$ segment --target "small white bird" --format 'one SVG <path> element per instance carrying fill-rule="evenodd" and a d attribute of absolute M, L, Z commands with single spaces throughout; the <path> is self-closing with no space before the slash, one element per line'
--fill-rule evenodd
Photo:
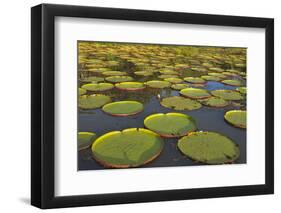
<path fill-rule="evenodd" d="M 159 93 L 157 96 L 158 99 L 161 99 L 161 97 Z"/>

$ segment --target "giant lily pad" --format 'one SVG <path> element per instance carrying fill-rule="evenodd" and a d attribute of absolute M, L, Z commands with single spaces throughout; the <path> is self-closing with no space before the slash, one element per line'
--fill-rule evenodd
<path fill-rule="evenodd" d="M 236 127 L 242 128 L 246 128 L 246 119 L 247 115 L 246 111 L 240 110 L 233 110 L 226 112 L 224 116 L 225 120 L 232 125 Z"/>
<path fill-rule="evenodd" d="M 185 84 L 173 84 L 171 87 L 172 89 L 177 90 L 181 90 L 189 87 L 189 85 Z"/>
<path fill-rule="evenodd" d="M 217 67 L 213 67 L 209 68 L 210 71 L 217 72 L 223 72 L 224 70 L 224 69 Z"/>
<path fill-rule="evenodd" d="M 171 70 L 161 70 L 159 71 L 161 74 L 172 75 L 176 75 L 179 74 L 175 71 Z"/>
<path fill-rule="evenodd" d="M 115 86 L 117 89 L 130 91 L 134 91 L 141 90 L 145 89 L 145 85 L 143 83 L 139 82 L 121 82 L 123 83 L 119 83 L 115 84 Z"/>
<path fill-rule="evenodd" d="M 81 81 L 86 82 L 100 82 L 104 81 L 104 78 L 103 77 L 93 76 L 89 76 L 91 77 L 86 77 L 88 78 L 81 79 Z"/>
<path fill-rule="evenodd" d="M 80 150 L 85 149 L 91 146 L 91 145 L 96 138 L 96 134 L 92 132 L 79 132 L 78 135 L 78 149 Z"/>
<path fill-rule="evenodd" d="M 82 109 L 94 109 L 99 108 L 108 103 L 111 102 L 111 98 L 108 96 L 99 94 L 96 94 L 92 95 L 83 95 L 79 97 L 79 107 Z"/>
<path fill-rule="evenodd" d="M 110 90 L 110 89 L 114 88 L 114 85 L 110 83 L 93 83 L 89 84 L 86 84 L 82 86 L 82 88 L 87 90 L 90 91 L 98 92 Z"/>
<path fill-rule="evenodd" d="M 178 147 L 181 152 L 188 157 L 196 161 L 201 162 L 208 164 L 218 164 L 231 163 L 235 161 L 239 157 L 240 153 L 239 147 L 229 138 L 223 135 L 213 132 L 193 132 L 188 135 L 182 138 L 178 142 Z"/>
<path fill-rule="evenodd" d="M 108 76 L 120 76 L 128 74 L 126 72 L 118 71 L 106 71 L 102 73 L 103 75 Z"/>
<path fill-rule="evenodd" d="M 180 92 L 180 94 L 186 97 L 194 99 L 201 99 L 211 97 L 210 93 L 207 90 L 195 88 L 185 88 L 187 89 L 182 89 Z"/>
<path fill-rule="evenodd" d="M 179 113 L 168 113 L 166 114 L 160 113 L 156 114 L 153 114 L 145 118 L 144 123 L 145 127 L 157 133 L 163 137 L 167 137 L 171 138 L 176 137 L 180 137 L 186 135 L 190 132 L 196 130 L 196 123 L 194 119 L 190 116 L 185 114 Z"/>
<path fill-rule="evenodd" d="M 135 75 L 142 76 L 152 76 L 153 74 L 153 72 L 147 71 L 138 71 L 134 72 Z"/>
<path fill-rule="evenodd" d="M 242 82 L 238 80 L 225 80 L 221 81 L 222 83 L 233 86 L 241 86 L 242 84 Z"/>
<path fill-rule="evenodd" d="M 184 80 L 189 83 L 202 84 L 206 83 L 207 82 L 203 79 L 199 77 L 185 77 Z"/>
<path fill-rule="evenodd" d="M 212 107 L 224 107 L 230 104 L 229 103 L 229 102 L 221 98 L 217 97 L 209 97 L 211 98 L 204 99 L 200 102 L 204 105 Z"/>
<path fill-rule="evenodd" d="M 243 97 L 239 92 L 232 90 L 215 90 L 211 91 L 211 94 L 217 97 L 218 97 L 222 98 L 226 100 L 242 100 L 243 98 Z"/>
<path fill-rule="evenodd" d="M 165 78 L 164 80 L 169 82 L 171 83 L 178 84 L 176 83 L 181 83 L 184 81 L 182 79 L 178 78 Z"/>
<path fill-rule="evenodd" d="M 226 78 L 227 76 L 221 73 L 219 73 L 212 72 L 208 73 L 209 76 L 213 76 L 221 78 Z"/>
<path fill-rule="evenodd" d="M 173 78 L 177 78 L 178 76 L 177 75 L 163 74 L 161 75 L 159 75 L 158 78 L 162 79 Z"/>
<path fill-rule="evenodd" d="M 171 84 L 169 82 L 165 81 L 151 80 L 153 81 L 149 81 L 145 83 L 146 85 L 152 88 L 160 88 L 158 89 L 166 88 L 170 87 Z"/>
<path fill-rule="evenodd" d="M 114 102 L 107 104 L 103 106 L 102 110 L 108 114 L 116 116 L 125 116 L 134 115 L 144 110 L 142 109 L 144 108 L 142 103 L 135 101 L 117 101 L 119 102 Z"/>
<path fill-rule="evenodd" d="M 164 143 L 160 136 L 149 130 L 140 128 L 132 128 L 130 129 L 126 129 L 122 131 L 115 131 L 107 133 L 96 139 L 92 146 L 92 152 L 94 159 L 105 167 L 116 168 L 121 168 L 138 167 L 148 163 L 155 159 L 161 152 L 164 146 Z"/>
<path fill-rule="evenodd" d="M 114 83 L 125 82 L 132 81 L 133 79 L 132 77 L 128 76 L 109 76 L 111 77 L 106 77 L 106 81 L 112 82 Z"/>
<path fill-rule="evenodd" d="M 222 79 L 216 76 L 211 76 L 207 75 L 205 76 L 201 76 L 201 78 L 207 81 L 219 81 Z"/>
<path fill-rule="evenodd" d="M 235 89 L 240 92 L 242 94 L 246 94 L 247 92 L 247 91 L 246 87 L 239 87 Z"/>
<path fill-rule="evenodd" d="M 176 96 L 171 97 L 163 98 L 160 103 L 161 105 L 165 107 L 174 109 L 175 110 L 195 110 L 201 108 L 202 105 L 198 102 L 194 100 L 182 97 Z"/>
<path fill-rule="evenodd" d="M 85 89 L 81 88 L 79 88 L 79 92 L 78 90 L 79 95 L 84 95 L 87 91 Z"/>

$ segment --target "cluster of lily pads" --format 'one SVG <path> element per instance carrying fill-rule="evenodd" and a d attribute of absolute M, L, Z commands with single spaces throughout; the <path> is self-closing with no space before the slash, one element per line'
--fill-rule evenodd
<path fill-rule="evenodd" d="M 142 128 L 133 128 L 112 131 L 102 135 L 97 135 L 93 132 L 78 132 L 78 149 L 91 148 L 93 158 L 106 168 L 120 168 L 137 167 L 149 163 L 159 156 L 165 145 L 165 138 L 178 138 L 177 147 L 182 154 L 195 161 L 208 164 L 218 164 L 231 163 L 239 158 L 240 152 L 238 145 L 230 138 L 217 132 L 202 131 L 198 130 L 196 120 L 185 111 L 197 110 L 203 107 L 220 108 L 230 107 L 223 116 L 227 124 L 237 128 L 246 129 L 246 50 L 242 48 L 223 48 L 151 45 L 109 43 L 95 42 L 78 42 L 79 52 L 79 73 L 78 104 L 80 110 L 100 110 L 108 116 L 137 116 L 145 110 L 145 104 L 135 100 L 114 100 L 107 91 L 117 90 L 121 93 L 137 93 L 146 90 L 162 90 L 167 89 L 177 91 L 177 95 L 162 98 L 158 96 L 159 104 L 163 107 L 169 109 L 169 113 L 153 113 L 144 119 Z M 219 89 L 210 91 L 204 88 L 210 82 L 217 82 L 231 87 L 234 89 Z"/>

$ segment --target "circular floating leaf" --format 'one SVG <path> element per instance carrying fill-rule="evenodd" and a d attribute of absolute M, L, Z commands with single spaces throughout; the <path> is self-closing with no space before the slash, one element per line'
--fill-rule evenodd
<path fill-rule="evenodd" d="M 202 79 L 209 81 L 219 81 L 222 79 L 220 78 L 215 76 L 211 76 L 207 75 L 205 76 L 201 76 Z"/>
<path fill-rule="evenodd" d="M 243 98 L 243 97 L 239 92 L 232 90 L 215 90 L 211 91 L 211 94 L 217 97 L 218 97 L 222 98 L 226 100 L 242 100 Z"/>
<path fill-rule="evenodd" d="M 201 101 L 202 104 L 207 106 L 214 107 L 224 107 L 228 105 L 229 103 L 229 102 L 221 98 L 217 97 L 212 97 L 205 99 Z"/>
<path fill-rule="evenodd" d="M 79 97 L 79 107 L 83 109 L 95 109 L 101 107 L 106 104 L 110 102 L 111 102 L 111 98 L 108 96 L 99 94 L 95 94 L 93 95 L 84 95 Z"/>
<path fill-rule="evenodd" d="M 207 82 L 203 79 L 199 77 L 187 77 L 183 79 L 185 80 L 185 81 L 190 83 L 203 84 Z"/>
<path fill-rule="evenodd" d="M 116 71 L 106 71 L 102 73 L 103 75 L 108 76 L 116 76 L 127 75 L 127 73 L 126 72 Z"/>
<path fill-rule="evenodd" d="M 81 80 L 81 81 L 86 82 L 100 82 L 104 81 L 104 78 L 96 76 L 92 76 L 82 79 Z"/>
<path fill-rule="evenodd" d="M 176 83 L 181 83 L 184 81 L 182 79 L 178 78 L 165 78 L 164 80 L 169 82 L 171 83 L 178 84 Z"/>
<path fill-rule="evenodd" d="M 161 74 L 172 75 L 176 75 L 179 74 L 175 71 L 171 70 L 161 70 L 159 71 Z"/>
<path fill-rule="evenodd" d="M 137 167 L 148 163 L 155 159 L 161 152 L 164 146 L 164 142 L 160 136 L 149 130 L 140 128 L 133 128 L 129 129 L 126 129 L 122 131 L 115 131 L 107 133 L 96 139 L 92 146 L 92 153 L 95 160 L 96 160 L 105 167 L 116 168 L 122 168 Z"/>
<path fill-rule="evenodd" d="M 114 102 L 107 104 L 103 106 L 102 110 L 108 114 L 116 116 L 125 116 L 134 115 L 144 110 L 142 109 L 144 108 L 142 103 L 135 101 L 117 101 L 119 102 Z"/>
<path fill-rule="evenodd" d="M 212 67 L 208 69 L 211 71 L 216 72 L 223 72 L 224 70 L 224 69 L 216 67 Z"/>
<path fill-rule="evenodd" d="M 226 78 L 227 76 L 221 73 L 216 73 L 212 72 L 207 74 L 210 76 L 215 76 L 221 78 Z"/>
<path fill-rule="evenodd" d="M 147 71 L 138 71 L 134 72 L 135 75 L 142 76 L 152 76 L 153 74 L 153 72 Z"/>
<path fill-rule="evenodd" d="M 180 94 L 186 97 L 194 99 L 201 99 L 211 97 L 211 96 L 207 90 L 195 88 L 185 88 L 187 89 L 182 89 L 180 92 Z"/>
<path fill-rule="evenodd" d="M 177 78 L 179 76 L 175 75 L 164 74 L 160 75 L 157 77 L 161 79 L 173 78 Z"/>
<path fill-rule="evenodd" d="M 239 87 L 235 89 L 240 92 L 242 94 L 246 94 L 247 92 L 247 91 L 246 87 Z"/>
<path fill-rule="evenodd" d="M 96 138 L 96 134 L 91 132 L 79 132 L 78 135 L 78 150 L 86 149 L 86 148 L 90 147 L 93 142 Z"/>
<path fill-rule="evenodd" d="M 201 108 L 202 105 L 198 102 L 197 101 L 182 97 L 176 96 L 172 96 L 174 97 L 168 97 L 161 100 L 160 104 L 165 107 L 174 109 L 175 110 L 195 110 Z"/>
<path fill-rule="evenodd" d="M 222 82 L 222 83 L 233 86 L 241 86 L 242 84 L 243 83 L 238 80 L 224 80 L 220 82 Z"/>
<path fill-rule="evenodd" d="M 236 127 L 242 128 L 246 128 L 246 119 L 247 115 L 246 111 L 238 110 L 233 110 L 226 112 L 224 116 L 225 120 L 231 124 Z"/>
<path fill-rule="evenodd" d="M 86 84 L 82 86 L 82 88 L 87 90 L 90 91 L 98 92 L 110 90 L 110 89 L 114 88 L 114 85 L 110 83 L 93 83 L 89 84 Z"/>
<path fill-rule="evenodd" d="M 186 84 L 174 84 L 170 87 L 176 90 L 180 90 L 190 87 Z"/>
<path fill-rule="evenodd" d="M 153 81 L 149 81 L 145 83 L 147 85 L 152 88 L 160 88 L 158 89 L 166 88 L 170 87 L 171 84 L 169 82 L 165 81 L 151 80 Z"/>
<path fill-rule="evenodd" d="M 119 83 L 115 84 L 115 86 L 117 89 L 131 91 L 141 90 L 145 89 L 145 85 L 143 83 L 139 82 L 121 82 L 123 83 Z"/>
<path fill-rule="evenodd" d="M 109 76 L 111 77 L 106 77 L 106 81 L 112 82 L 114 83 L 125 82 L 132 81 L 133 79 L 132 77 L 128 76 Z"/>
<path fill-rule="evenodd" d="M 193 132 L 179 140 L 177 145 L 180 151 L 185 155 L 193 160 L 209 164 L 218 164 L 231 163 L 235 161 L 239 157 L 240 153 L 239 148 L 232 140 L 225 136 L 214 132 Z"/>
<path fill-rule="evenodd" d="M 144 123 L 145 127 L 157 133 L 163 137 L 167 137 L 171 138 L 176 137 L 180 137 L 185 135 L 192 131 L 196 130 L 196 123 L 194 119 L 191 116 L 180 113 L 168 113 L 166 114 L 160 113 L 156 114 L 153 114 L 145 118 Z"/>
<path fill-rule="evenodd" d="M 79 92 L 78 90 L 79 95 L 84 95 L 87 91 L 85 89 L 81 88 L 79 88 Z"/>

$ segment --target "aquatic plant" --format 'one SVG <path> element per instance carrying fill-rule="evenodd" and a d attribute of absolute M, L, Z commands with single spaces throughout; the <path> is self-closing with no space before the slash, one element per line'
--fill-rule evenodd
<path fill-rule="evenodd" d="M 80 95 L 84 95 L 87 91 L 85 89 L 81 88 L 79 88 L 78 94 Z"/>
<path fill-rule="evenodd" d="M 205 76 L 201 76 L 201 78 L 207 81 L 219 81 L 222 79 L 216 76 L 212 76 L 206 75 Z"/>
<path fill-rule="evenodd" d="M 125 116 L 134 115 L 142 111 L 143 111 L 144 108 L 142 103 L 135 101 L 118 101 L 116 102 L 108 103 L 102 107 L 102 110 L 108 114 L 116 116 Z"/>
<path fill-rule="evenodd" d="M 240 92 L 242 94 L 246 94 L 247 92 L 247 88 L 245 87 L 239 87 L 235 89 Z"/>
<path fill-rule="evenodd" d="M 174 84 L 182 83 L 184 81 L 182 79 L 178 78 L 165 78 L 164 80 Z"/>
<path fill-rule="evenodd" d="M 171 85 L 171 88 L 175 90 L 181 90 L 189 87 L 189 85 L 185 84 L 175 84 Z"/>
<path fill-rule="evenodd" d="M 161 89 L 170 87 L 171 85 L 172 84 L 166 81 L 152 80 L 153 81 L 149 81 L 145 83 L 146 85 L 152 88 L 157 88 Z"/>
<path fill-rule="evenodd" d="M 233 86 L 241 86 L 242 84 L 242 82 L 238 80 L 225 80 L 221 81 L 222 83 Z"/>
<path fill-rule="evenodd" d="M 246 128 L 246 119 L 247 115 L 246 111 L 240 110 L 233 110 L 226 112 L 224 116 L 225 120 L 232 125 L 236 127 L 242 128 Z"/>
<path fill-rule="evenodd" d="M 211 71 L 214 72 L 224 72 L 224 69 L 217 67 L 212 67 L 208 69 Z"/>
<path fill-rule="evenodd" d="M 104 78 L 103 77 L 93 76 L 89 76 L 91 77 L 87 77 L 80 80 L 83 82 L 97 82 L 95 83 L 100 82 L 104 81 Z"/>
<path fill-rule="evenodd" d="M 201 99 L 211 97 L 210 93 L 206 90 L 197 88 L 185 88 L 187 89 L 182 89 L 180 92 L 180 94 L 186 97 L 194 99 Z"/>
<path fill-rule="evenodd" d="M 241 100 L 245 98 L 238 92 L 234 90 L 214 90 L 210 92 L 212 93 L 211 94 L 217 97 L 224 98 L 222 99 L 229 100 Z"/>
<path fill-rule="evenodd" d="M 126 72 L 118 71 L 106 71 L 101 73 L 106 76 L 118 76 L 127 75 L 127 73 Z"/>
<path fill-rule="evenodd" d="M 240 155 L 240 151 L 238 145 L 234 143 L 231 139 L 225 136 L 218 133 L 212 132 L 203 132 L 193 132 L 188 135 L 180 139 L 179 140 L 177 145 L 180 151 L 185 155 L 193 160 L 204 163 L 209 164 L 220 164 L 231 163 L 235 161 Z"/>
<path fill-rule="evenodd" d="M 117 89 L 128 91 L 134 91 L 141 90 L 145 89 L 146 86 L 141 82 L 123 82 L 119 83 L 116 83 L 115 86 Z"/>
<path fill-rule="evenodd" d="M 126 82 L 131 81 L 134 79 L 130 76 L 112 76 L 104 78 L 107 79 L 105 80 L 113 83 Z"/>
<path fill-rule="evenodd" d="M 141 76 L 151 76 L 155 73 L 148 71 L 137 71 L 133 73 L 136 75 Z"/>
<path fill-rule="evenodd" d="M 110 90 L 114 88 L 114 85 L 110 83 L 92 83 L 90 84 L 86 84 L 82 86 L 82 89 L 88 90 L 89 91 L 98 92 Z"/>
<path fill-rule="evenodd" d="M 79 97 L 79 108 L 84 109 L 94 109 L 99 108 L 108 103 L 111 102 L 111 98 L 108 96 L 100 94 L 95 94 L 91 95 L 83 95 Z"/>
<path fill-rule="evenodd" d="M 161 79 L 173 78 L 177 78 L 178 76 L 177 75 L 163 74 L 161 75 L 156 76 Z"/>
<path fill-rule="evenodd" d="M 179 113 L 156 113 L 158 114 L 153 114 L 145 118 L 144 123 L 145 127 L 155 132 L 163 137 L 173 138 L 174 137 L 180 137 L 185 135 L 192 131 L 196 130 L 196 123 L 194 119 L 190 116 L 185 114 Z"/>
<path fill-rule="evenodd" d="M 173 96 L 171 97 L 167 97 L 162 99 L 160 103 L 162 106 L 176 110 L 195 110 L 201 108 L 202 105 L 198 102 L 194 100 L 187 98 L 177 96 Z"/>
<path fill-rule="evenodd" d="M 191 83 L 202 84 L 206 83 L 206 81 L 200 77 L 186 77 L 185 76 L 184 81 Z"/>
<path fill-rule="evenodd" d="M 117 131 L 109 132 L 96 139 L 91 148 L 94 159 L 98 162 L 105 167 L 114 168 L 121 168 L 138 167 L 142 165 L 146 164 L 154 160 L 161 152 L 164 146 L 164 143 L 160 136 L 153 132 L 149 130 L 140 128 L 131 128 L 121 131 Z"/>
<path fill-rule="evenodd" d="M 202 103 L 204 105 L 212 107 L 224 107 L 230 104 L 229 103 L 229 102 L 221 98 L 217 97 L 209 97 L 211 98 L 204 99 L 201 101 L 199 102 Z"/>
<path fill-rule="evenodd" d="M 214 76 L 218 77 L 222 79 L 222 78 L 226 78 L 227 76 L 221 73 L 219 73 L 209 72 L 208 75 L 210 76 Z"/>
<path fill-rule="evenodd" d="M 96 134 L 92 132 L 78 132 L 78 150 L 86 149 L 87 148 L 91 146 L 93 142 L 96 138 Z"/>

